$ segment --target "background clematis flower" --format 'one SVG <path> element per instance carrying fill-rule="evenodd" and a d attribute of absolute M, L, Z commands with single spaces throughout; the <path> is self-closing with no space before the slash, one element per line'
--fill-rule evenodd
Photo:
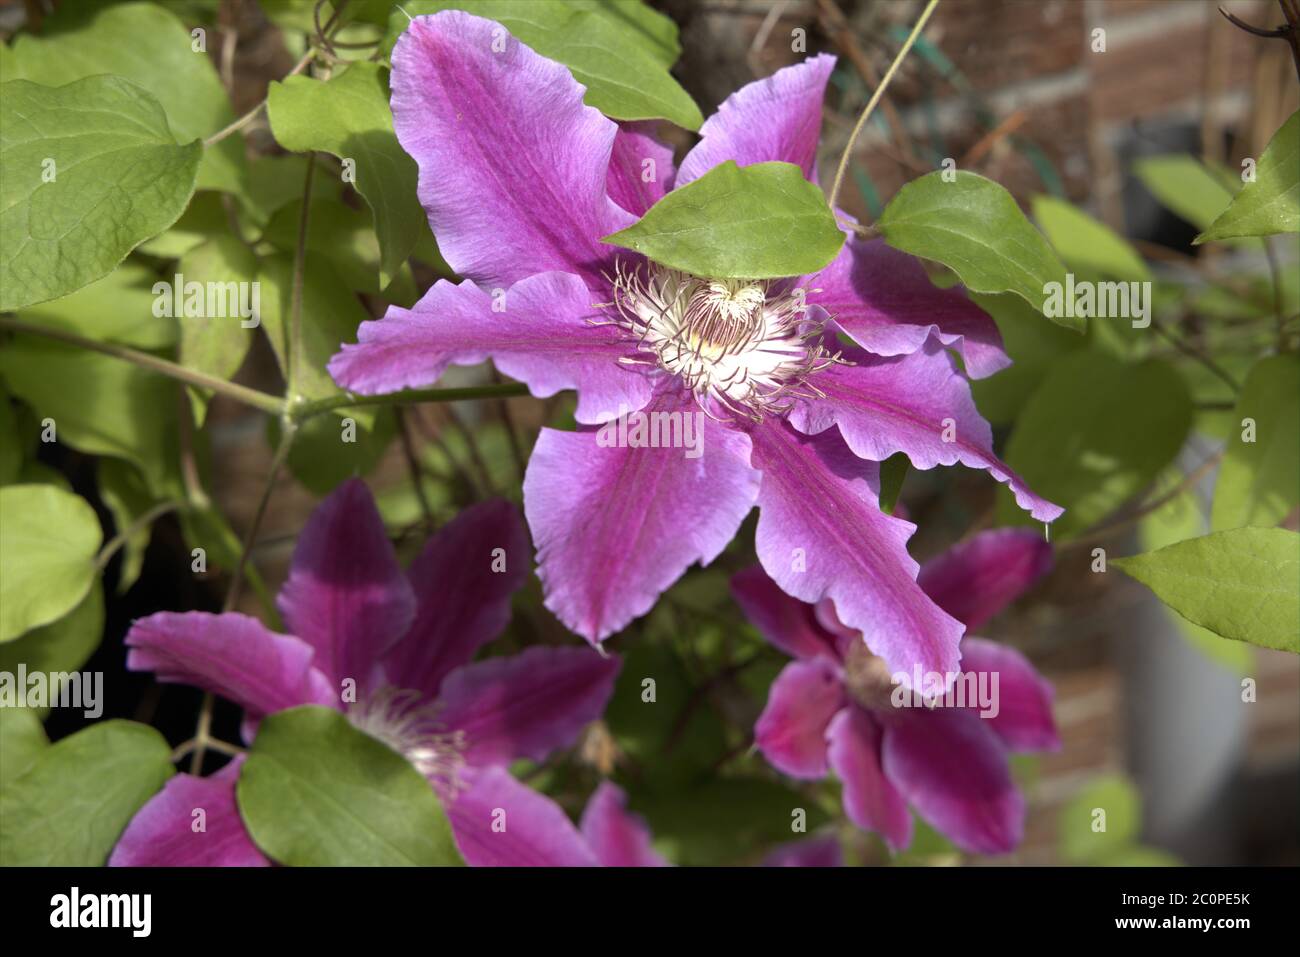
<path fill-rule="evenodd" d="M 329 370 L 341 386 L 364 394 L 430 385 L 449 366 L 491 361 L 540 397 L 575 388 L 579 431 L 542 430 L 528 465 L 523 494 L 548 607 L 573 631 L 597 643 L 643 614 L 695 561 L 707 565 L 724 549 L 753 505 L 761 509 L 755 538 L 759 561 L 781 588 L 802 601 L 833 600 L 840 617 L 896 670 L 953 671 L 963 626 L 926 596 L 905 545 L 915 527 L 878 509 L 878 461 L 902 451 L 918 469 L 960 463 L 990 471 L 1035 518 L 1050 522 L 1062 510 L 1036 496 L 993 454 L 991 430 L 973 405 L 968 381 L 947 350 L 958 351 L 970 376 L 985 376 L 1008 364 L 994 322 L 959 291 L 934 288 L 919 262 L 878 242 L 848 241 L 836 260 L 816 275 L 761 282 L 686 276 L 600 241 L 632 223 L 669 190 L 687 184 L 722 162 L 787 161 L 814 179 L 822 99 L 835 58 L 819 55 L 740 89 L 707 122 L 678 170 L 647 124 L 617 124 L 581 102 L 585 90 L 564 66 L 540 56 L 488 20 L 451 10 L 413 20 L 393 49 L 392 107 L 398 140 L 419 166 L 419 194 L 442 252 L 463 282 L 438 281 L 413 309 L 391 308 L 332 359 Z M 596 426 L 631 412 L 696 415 L 704 454 L 686 457 L 681 449 L 609 446 Z M 858 344 L 846 352 L 833 343 L 840 330 Z"/>
<path fill-rule="evenodd" d="M 733 595 L 766 640 L 795 658 L 773 682 L 766 706 L 755 726 L 755 743 L 770 763 L 785 774 L 802 779 L 820 779 L 833 770 L 843 783 L 843 807 L 856 826 L 879 833 L 894 851 L 910 846 L 913 824 L 907 805 L 964 851 L 983 854 L 1008 853 L 1022 838 L 1025 804 L 1008 767 L 1008 752 L 1054 750 L 1060 744 L 1051 713 L 1051 688 L 1019 651 L 971 636 L 963 641 L 963 672 L 998 674 L 996 709 L 984 716 L 969 699 L 966 707 L 895 707 L 890 670 L 864 647 L 856 632 L 841 625 L 828 603 L 816 607 L 791 599 L 757 566 L 733 576 Z M 979 534 L 923 566 L 919 582 L 936 604 L 975 630 L 1045 574 L 1051 565 L 1051 548 L 1031 530 L 999 529 Z"/>
<path fill-rule="evenodd" d="M 236 613 L 157 613 L 135 623 L 127 636 L 128 668 L 209 690 L 245 708 L 247 738 L 265 715 L 309 703 L 342 710 L 353 725 L 399 752 L 428 779 L 443 802 L 461 853 L 471 865 L 536 862 L 590 863 L 585 849 L 578 855 L 556 833 L 569 820 L 554 802 L 515 780 L 503 767 L 520 757 L 540 761 L 554 750 L 571 745 L 584 727 L 603 713 L 621 663 L 583 648 L 533 647 L 519 654 L 469 663 L 477 650 L 500 633 L 510 618 L 510 597 L 527 576 L 527 536 L 515 508 L 501 499 L 473 505 L 439 530 L 404 574 L 366 485 L 354 479 L 342 485 L 317 507 L 298 540 L 289 577 L 277 602 L 290 634 L 273 633 L 254 618 Z M 136 814 L 109 861 L 118 865 L 248 865 L 266 862 L 243 827 L 235 802 L 238 759 L 207 779 L 178 774 Z M 207 810 L 207 832 L 191 833 L 191 810 L 202 805 Z M 505 808 L 510 827 L 499 833 L 491 828 L 494 808 Z"/>
<path fill-rule="evenodd" d="M 576 829 L 566 820 L 556 828 L 558 850 L 557 863 L 566 863 L 585 854 L 589 855 L 593 864 L 606 867 L 662 867 L 671 865 L 652 848 L 652 833 L 643 818 L 626 810 L 626 794 L 617 785 L 605 779 L 590 797 Z M 764 866 L 805 867 L 837 867 L 842 863 L 838 839 L 828 835 L 819 835 L 803 840 L 791 842 L 773 849 L 764 860 Z"/>

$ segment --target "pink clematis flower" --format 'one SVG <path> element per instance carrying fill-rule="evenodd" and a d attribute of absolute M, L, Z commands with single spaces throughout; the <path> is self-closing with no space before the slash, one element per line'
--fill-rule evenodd
<path fill-rule="evenodd" d="M 1013 649 L 977 638 L 965 638 L 962 675 L 952 687 L 953 699 L 931 710 L 911 699 L 914 682 L 901 689 L 882 660 L 868 651 L 858 634 L 842 625 L 829 605 L 812 606 L 791 599 L 756 566 L 733 577 L 733 595 L 766 640 L 796 659 L 778 675 L 755 727 L 756 744 L 773 767 L 795 778 L 818 780 L 833 770 L 842 782 L 844 811 L 855 825 L 879 833 L 893 850 L 908 848 L 913 833 L 909 806 L 966 852 L 987 854 L 1006 853 L 1022 838 L 1025 805 L 1008 769 L 1008 752 L 1054 750 L 1060 745 L 1051 712 L 1051 688 L 1024 657 Z M 975 630 L 1045 574 L 1051 563 L 1051 548 L 1031 530 L 1001 529 L 979 534 L 922 567 L 919 582 L 936 604 Z M 971 691 L 981 680 L 994 694 L 980 702 Z"/>
<path fill-rule="evenodd" d="M 963 625 L 925 596 L 905 546 L 915 527 L 878 509 L 878 461 L 903 451 L 918 469 L 960 463 L 990 471 L 1034 517 L 1050 522 L 1062 510 L 1036 496 L 992 452 L 992 435 L 948 349 L 956 349 L 972 377 L 986 376 L 1008 364 L 995 324 L 959 290 L 934 288 L 919 261 L 877 242 L 848 241 L 835 261 L 817 275 L 759 282 L 691 276 L 663 268 L 600 239 L 631 224 L 670 189 L 688 184 L 722 163 L 792 162 L 814 179 L 823 94 L 835 58 L 820 55 L 739 90 L 709 119 L 679 168 L 646 123 L 617 124 L 583 103 L 584 89 L 564 66 L 540 56 L 490 20 L 450 11 L 414 19 L 393 49 L 392 107 L 397 138 L 419 166 L 419 195 L 444 256 L 464 281 L 438 281 L 413 309 L 390 308 L 382 320 L 364 324 L 328 367 L 338 384 L 359 393 L 382 393 L 434 383 L 448 366 L 491 361 L 540 397 L 576 389 L 578 431 L 542 430 L 528 466 L 523 492 L 548 607 L 570 628 L 595 643 L 624 628 L 694 563 L 709 564 L 726 546 L 751 508 L 758 505 L 757 552 L 764 569 L 788 594 L 804 601 L 833 600 L 841 618 L 895 669 L 955 670 Z M 598 426 L 637 413 L 656 423 L 696 423 L 698 449 L 650 447 L 641 438 L 615 442 Z M 849 350 L 834 344 L 839 331 L 858 344 Z"/>
<path fill-rule="evenodd" d="M 590 850 L 566 839 L 567 816 L 553 801 L 516 781 L 504 768 L 519 757 L 541 761 L 552 751 L 572 744 L 583 727 L 603 713 L 620 666 L 618 658 L 595 655 L 587 648 L 534 647 L 516 655 L 469 663 L 478 649 L 502 631 L 509 619 L 511 596 L 527 577 L 527 536 L 515 508 L 499 499 L 469 507 L 435 535 L 404 574 L 366 485 L 354 479 L 337 488 L 315 511 L 300 536 L 278 605 L 291 634 L 273 633 L 254 618 L 236 613 L 157 613 L 135 623 L 127 637 L 129 668 L 213 692 L 244 707 L 248 739 L 259 719 L 284 709 L 309 703 L 341 710 L 355 726 L 390 746 L 426 776 L 444 803 L 460 851 L 471 865 L 590 864 Z M 246 833 L 234 799 L 239 759 L 207 778 L 178 774 L 135 815 L 109 860 L 116 865 L 252 865 L 268 863 Z M 190 812 L 201 805 L 207 812 L 207 832 L 191 832 Z M 505 808 L 511 826 L 502 832 L 492 830 L 494 808 Z"/>

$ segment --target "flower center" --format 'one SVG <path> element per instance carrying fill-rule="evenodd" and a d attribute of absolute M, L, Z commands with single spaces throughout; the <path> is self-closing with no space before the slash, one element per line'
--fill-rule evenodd
<path fill-rule="evenodd" d="M 809 319 L 804 290 L 790 287 L 787 281 L 710 279 L 652 265 L 629 271 L 619 266 L 612 281 L 619 317 L 615 321 L 635 335 L 645 359 L 625 358 L 628 363 L 653 363 L 667 373 L 680 377 L 707 413 L 714 402 L 729 413 L 758 421 L 766 414 L 784 414 L 798 398 L 812 398 L 819 394 L 805 382 L 809 376 L 839 360 L 821 345 L 822 323 Z"/>
<path fill-rule="evenodd" d="M 454 794 L 461 787 L 460 772 L 464 765 L 465 736 L 462 730 L 446 732 L 437 717 L 437 705 L 415 690 L 385 687 L 373 694 L 362 698 L 348 709 L 346 716 L 353 726 L 397 751 L 445 796 Z"/>
<path fill-rule="evenodd" d="M 891 696 L 895 687 L 889 670 L 883 659 L 871 652 L 859 634 L 848 645 L 845 655 L 845 682 L 850 695 L 859 705 L 869 710 L 889 710 L 892 706 Z"/>

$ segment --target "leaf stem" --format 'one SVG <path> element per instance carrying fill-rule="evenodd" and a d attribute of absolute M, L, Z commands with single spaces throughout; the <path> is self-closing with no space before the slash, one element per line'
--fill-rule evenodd
<path fill-rule="evenodd" d="M 841 157 L 828 201 L 829 206 L 834 210 L 848 167 L 855 142 L 870 116 L 871 116 L 896 72 L 938 4 L 939 0 L 929 0 L 924 10 L 867 104 L 852 131 Z"/>

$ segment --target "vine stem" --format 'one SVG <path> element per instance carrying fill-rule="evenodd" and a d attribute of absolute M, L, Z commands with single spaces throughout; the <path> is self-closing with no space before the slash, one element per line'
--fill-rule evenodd
<path fill-rule="evenodd" d="M 921 15 L 865 107 L 853 129 L 841 157 L 828 201 L 829 206 L 834 210 L 845 177 L 856 140 L 878 104 L 901 64 L 938 4 L 940 0 L 929 0 Z"/>
<path fill-rule="evenodd" d="M 293 267 L 290 312 L 287 334 L 288 340 L 285 356 L 287 395 L 291 404 L 297 395 L 297 385 L 302 364 L 301 349 L 302 336 L 301 331 L 302 307 L 307 239 L 315 162 L 315 152 L 307 154 L 305 178 Z"/>
<path fill-rule="evenodd" d="M 360 406 L 413 404 L 430 402 L 437 403 L 479 399 L 503 398 L 528 395 L 528 387 L 522 383 L 504 383 L 495 385 L 455 388 L 434 388 L 379 395 L 359 395 L 347 392 L 314 400 L 303 400 L 294 404 L 289 413 L 298 422 L 320 414 Z"/>
<path fill-rule="evenodd" d="M 1151 327 L 1155 332 L 1175 347 L 1178 351 L 1195 360 L 1230 387 L 1234 394 L 1240 393 L 1240 385 L 1232 375 L 1207 354 L 1188 343 L 1183 337 L 1166 328 L 1163 324 L 1152 320 Z"/>
<path fill-rule="evenodd" d="M 267 105 L 268 100 L 264 99 L 245 114 L 203 141 L 204 148 L 210 148 L 251 123 Z M 290 71 L 286 74 L 285 78 L 297 75 L 307 68 L 320 51 L 317 47 L 311 46 Z"/>
<path fill-rule="evenodd" d="M 287 416 L 282 417 L 282 432 L 252 521 L 243 542 L 222 609 L 223 613 L 233 610 L 240 593 L 246 567 L 281 469 L 287 459 L 297 428 L 297 423 Z M 211 692 L 205 692 L 199 711 L 190 762 L 190 773 L 197 775 L 201 772 L 203 758 L 209 746 L 215 747 L 216 743 L 210 736 L 210 728 L 215 699 Z"/>
<path fill-rule="evenodd" d="M 412 390 L 381 395 L 358 395 L 346 392 L 314 400 L 301 400 L 290 405 L 279 397 L 190 369 L 177 363 L 136 349 L 98 341 L 68 331 L 0 315 L 0 328 L 60 341 L 115 358 L 193 386 L 207 389 L 262 411 L 281 416 L 287 413 L 296 424 L 321 414 L 355 406 L 391 405 L 450 402 L 480 399 L 504 398 L 529 395 L 527 387 L 524 383 L 510 383 L 473 387 Z"/>
<path fill-rule="evenodd" d="M 184 507 L 183 503 L 171 501 L 161 503 L 135 519 L 125 528 L 120 531 L 102 548 L 95 561 L 95 569 L 102 572 L 114 555 L 137 533 L 157 519 L 170 512 Z"/>
<path fill-rule="evenodd" d="M 1061 546 L 1062 551 L 1084 546 L 1099 538 L 1110 537 L 1119 532 L 1126 530 L 1188 491 L 1223 459 L 1225 453 L 1222 450 L 1211 455 L 1186 475 L 1175 487 L 1140 506 L 1130 514 L 1096 526 L 1082 534 L 1077 538 Z"/>
<path fill-rule="evenodd" d="M 278 397 L 193 370 L 179 364 L 139 350 L 91 339 L 68 331 L 7 316 L 0 316 L 0 328 L 62 341 L 78 347 L 110 356 L 162 374 L 194 386 L 208 389 L 264 411 L 282 415 L 286 404 Z"/>

